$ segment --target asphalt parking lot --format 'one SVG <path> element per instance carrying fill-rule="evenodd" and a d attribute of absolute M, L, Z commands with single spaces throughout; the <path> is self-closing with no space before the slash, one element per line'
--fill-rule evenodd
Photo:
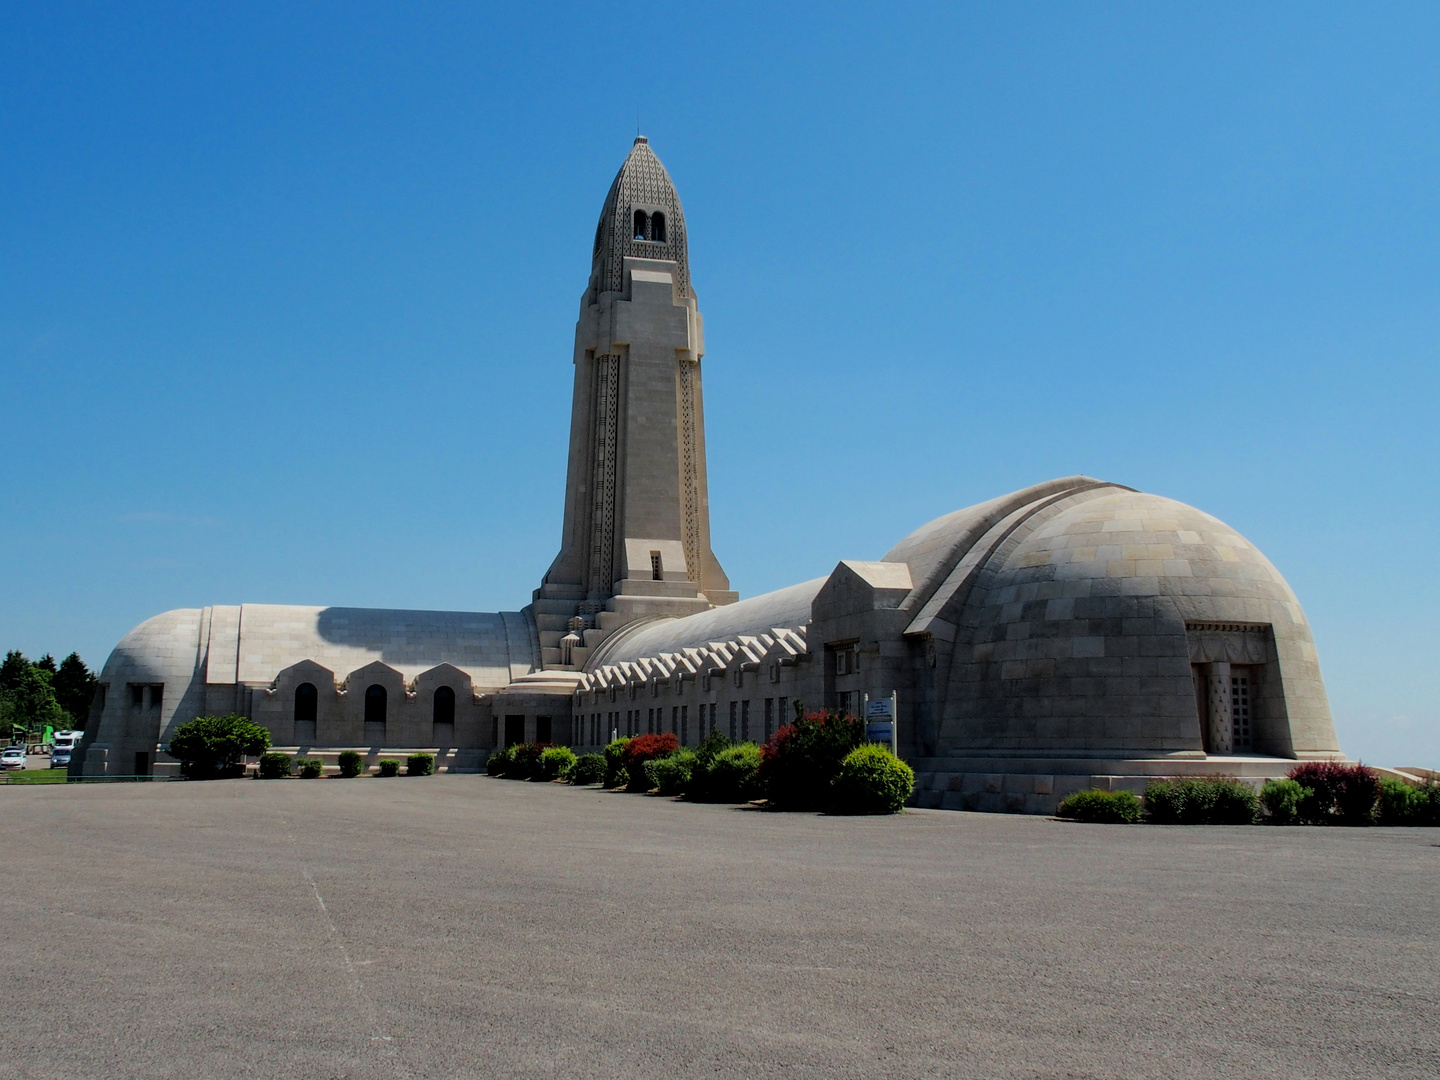
<path fill-rule="evenodd" d="M 1036 818 L 929 812 L 866 820 L 777 814 L 463 775 L 426 778 L 17 787 L 0 790 L 5 842 L 3 968 L 7 1013 L 0 1077 L 959 1077 L 1432 1077 L 1440 1074 L 1440 831 L 1082 826 Z"/>

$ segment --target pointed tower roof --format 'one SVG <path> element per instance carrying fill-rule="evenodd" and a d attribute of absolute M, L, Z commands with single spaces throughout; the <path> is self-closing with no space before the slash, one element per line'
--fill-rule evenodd
<path fill-rule="evenodd" d="M 607 195 L 597 228 L 593 256 L 593 272 L 598 273 L 597 292 L 620 291 L 623 287 L 623 260 L 625 256 L 671 260 L 678 264 L 677 285 L 682 296 L 691 296 L 685 226 L 681 204 L 669 175 L 643 136 L 637 136 L 631 150 L 616 176 Z"/>

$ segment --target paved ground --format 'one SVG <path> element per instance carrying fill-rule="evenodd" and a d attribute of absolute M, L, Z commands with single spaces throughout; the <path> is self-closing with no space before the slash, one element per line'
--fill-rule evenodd
<path fill-rule="evenodd" d="M 0 971 L 6 1014 L 0 1077 L 858 1077 L 1436 1077 L 1440 1064 L 1440 830 L 1242 829 L 1083 826 L 1030 818 L 919 811 L 886 820 L 781 815 L 469 776 L 0 789 L 5 844 Z"/>

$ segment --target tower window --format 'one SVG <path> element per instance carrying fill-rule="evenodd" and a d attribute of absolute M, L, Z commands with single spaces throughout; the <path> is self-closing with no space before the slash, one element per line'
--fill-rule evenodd
<path fill-rule="evenodd" d="M 650 238 L 655 242 L 662 243 L 666 241 L 666 223 L 664 214 L 660 212 L 656 212 L 651 219 L 651 223 Z"/>
<path fill-rule="evenodd" d="M 433 724 L 453 724 L 455 717 L 455 704 L 456 698 L 455 691 L 450 686 L 441 686 L 435 690 L 433 705 Z"/>
<path fill-rule="evenodd" d="M 648 233 L 649 225 L 649 218 L 643 210 L 635 210 L 633 219 L 634 225 L 633 235 L 635 240 L 645 240 L 649 239 Z"/>
<path fill-rule="evenodd" d="M 652 580 L 657 581 L 662 580 L 662 564 L 660 551 L 653 551 L 649 553 L 652 573 Z"/>

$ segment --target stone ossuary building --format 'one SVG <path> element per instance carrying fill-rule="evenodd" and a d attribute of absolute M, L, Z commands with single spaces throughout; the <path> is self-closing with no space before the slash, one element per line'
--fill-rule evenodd
<path fill-rule="evenodd" d="M 445 769 L 477 769 L 492 746 L 528 739 L 594 749 L 618 734 L 671 731 L 691 745 L 713 730 L 762 741 L 791 716 L 796 704 L 859 711 L 863 700 L 897 694 L 899 751 L 917 767 L 920 805 L 1043 812 L 1080 786 L 1137 786 L 1153 775 L 1216 773 L 1255 777 L 1282 775 L 1296 759 L 1340 758 L 1311 635 L 1297 600 L 1277 570 L 1244 538 L 1201 510 L 1084 476 L 1054 480 L 940 517 L 907 536 L 879 561 L 841 561 L 827 577 L 739 601 L 710 546 L 702 387 L 703 323 L 691 281 L 683 211 L 669 176 L 643 137 L 637 139 L 604 201 L 576 331 L 574 391 L 562 547 L 529 605 L 517 612 L 471 613 L 248 605 L 169 611 L 140 625 L 122 640 L 104 665 L 90 732 L 73 768 L 88 774 L 134 774 L 175 767 L 162 751 L 169 729 L 193 716 L 237 711 L 268 727 L 276 744 L 325 757 L 353 747 L 372 756 L 431 747 Z"/>

